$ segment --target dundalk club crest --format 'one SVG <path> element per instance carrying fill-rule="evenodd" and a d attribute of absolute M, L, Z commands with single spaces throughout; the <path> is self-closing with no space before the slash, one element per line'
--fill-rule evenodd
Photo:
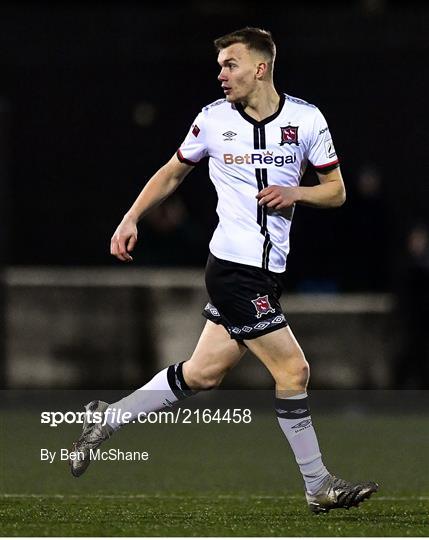
<path fill-rule="evenodd" d="M 260 296 L 254 300 L 252 300 L 252 302 L 256 310 L 256 317 L 259 318 L 263 315 L 267 314 L 268 313 L 275 313 L 275 311 L 270 304 L 269 300 L 268 299 L 268 295 L 264 295 L 266 296 Z"/>
<path fill-rule="evenodd" d="M 281 139 L 280 146 L 284 146 L 282 145 L 287 144 L 291 145 L 294 144 L 298 146 L 299 145 L 298 138 L 298 130 L 299 126 L 292 126 L 290 125 L 285 127 L 281 127 Z"/>

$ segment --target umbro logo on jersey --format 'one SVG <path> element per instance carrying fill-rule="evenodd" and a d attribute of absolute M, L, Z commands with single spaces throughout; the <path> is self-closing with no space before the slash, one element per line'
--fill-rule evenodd
<path fill-rule="evenodd" d="M 232 131 L 228 131 L 222 134 L 225 138 L 224 137 L 224 141 L 230 141 L 234 140 L 233 137 L 234 137 L 238 134 Z"/>
<path fill-rule="evenodd" d="M 298 146 L 299 145 L 298 138 L 298 130 L 299 126 L 289 126 L 291 125 L 284 127 L 280 127 L 281 131 L 281 137 L 280 146 L 283 146 L 285 144 L 294 144 Z"/>
<path fill-rule="evenodd" d="M 192 133 L 195 137 L 199 137 L 198 136 L 200 132 L 200 129 L 195 123 L 192 128 Z"/>

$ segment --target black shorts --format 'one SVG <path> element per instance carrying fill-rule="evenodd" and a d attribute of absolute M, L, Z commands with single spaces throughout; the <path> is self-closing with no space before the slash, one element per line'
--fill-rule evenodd
<path fill-rule="evenodd" d="M 283 288 L 283 273 L 276 273 L 263 269 L 220 259 L 210 254 L 207 263 L 205 275 L 206 285 L 209 296 L 209 303 L 204 307 L 203 315 L 212 322 L 223 325 L 229 333 L 232 339 L 240 341 L 253 339 L 286 326 L 287 322 L 279 301 Z"/>

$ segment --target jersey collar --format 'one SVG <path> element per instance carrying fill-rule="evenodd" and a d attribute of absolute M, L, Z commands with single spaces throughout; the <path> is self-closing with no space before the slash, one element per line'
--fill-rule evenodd
<path fill-rule="evenodd" d="M 256 120 L 245 112 L 243 107 L 241 103 L 237 103 L 235 106 L 237 110 L 243 118 L 252 124 L 258 126 L 264 125 L 272 121 L 279 116 L 283 108 L 285 101 L 285 97 L 284 93 L 279 94 L 280 100 L 278 109 L 275 113 L 264 119 L 260 121 Z"/>

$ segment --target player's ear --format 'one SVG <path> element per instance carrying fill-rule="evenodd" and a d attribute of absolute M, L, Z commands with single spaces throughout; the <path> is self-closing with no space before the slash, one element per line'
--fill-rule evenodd
<path fill-rule="evenodd" d="M 256 74 L 256 78 L 258 79 L 262 79 L 266 74 L 268 69 L 268 65 L 267 62 L 259 62 L 257 65 Z"/>

